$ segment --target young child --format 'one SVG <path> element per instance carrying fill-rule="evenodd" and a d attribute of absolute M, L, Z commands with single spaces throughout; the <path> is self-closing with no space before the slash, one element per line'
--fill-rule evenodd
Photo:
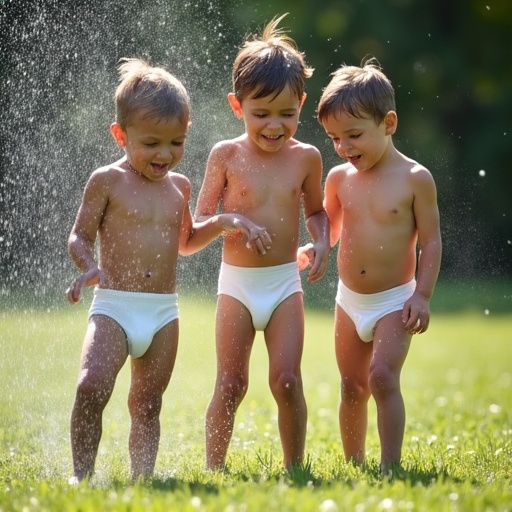
<path fill-rule="evenodd" d="M 308 277 L 311 282 L 321 279 L 325 272 L 329 253 L 328 220 L 323 208 L 322 165 L 320 153 L 316 148 L 293 138 L 298 126 L 300 110 L 306 97 L 304 91 L 305 81 L 312 73 L 292 40 L 276 27 L 283 16 L 268 23 L 260 37 L 248 38 L 235 59 L 232 74 L 234 92 L 228 95 L 228 101 L 236 117 L 245 122 L 245 133 L 237 138 L 217 143 L 211 151 L 197 205 L 196 219 L 204 219 L 215 214 L 220 202 L 224 212 L 242 214 L 258 224 L 266 227 L 272 246 L 262 255 L 249 248 L 236 236 L 225 237 L 219 280 L 216 325 L 217 374 L 214 392 L 206 413 L 206 468 L 211 469 L 224 469 L 228 447 L 232 434 L 236 411 L 247 391 L 249 360 L 256 330 L 263 331 L 269 358 L 269 385 L 278 408 L 278 424 L 286 468 L 302 463 L 305 445 L 307 411 L 303 391 L 301 371 L 304 331 L 303 295 L 297 260 L 301 203 L 303 204 L 307 228 L 313 240 L 307 253 L 311 266 Z"/>
<path fill-rule="evenodd" d="M 82 202 L 69 238 L 69 253 L 81 272 L 66 292 L 70 303 L 79 302 L 83 286 L 96 285 L 82 352 L 79 377 L 71 421 L 71 440 L 74 470 L 70 483 L 75 483 L 92 475 L 102 430 L 102 413 L 112 393 L 116 377 L 130 354 L 131 358 L 131 384 L 128 401 L 131 423 L 129 444 L 132 479 L 153 474 L 160 434 L 159 418 L 163 394 L 169 382 L 175 361 L 178 341 L 178 308 L 176 291 L 176 266 L 178 253 L 189 254 L 200 249 L 220 234 L 232 231 L 242 232 L 255 252 L 271 243 L 263 234 L 263 229 L 239 215 L 213 217 L 204 223 L 193 226 L 189 207 L 190 183 L 185 176 L 171 172 L 181 160 L 190 119 L 189 98 L 183 85 L 164 69 L 152 67 L 139 59 L 125 59 L 120 66 L 120 83 L 115 94 L 117 119 L 110 127 L 117 144 L 127 152 L 125 158 L 93 172 L 85 188 Z M 94 249 L 97 234 L 99 237 L 99 259 L 96 263 Z"/>
<path fill-rule="evenodd" d="M 333 78 L 324 90 L 318 105 L 318 118 L 333 143 L 336 153 L 347 162 L 330 170 L 325 185 L 325 207 L 330 220 L 330 239 L 332 247 L 340 240 L 337 261 L 339 276 L 335 316 L 335 344 L 337 361 L 342 380 L 342 394 L 339 415 L 341 435 L 346 459 L 359 463 L 364 461 L 368 398 L 372 395 L 376 401 L 381 449 L 381 471 L 386 472 L 400 463 L 405 424 L 405 409 L 400 387 L 400 373 L 408 352 L 412 335 L 425 332 L 429 324 L 429 304 L 440 269 L 441 253 L 440 225 L 434 180 L 428 170 L 395 149 L 392 137 L 398 127 L 393 86 L 373 59 L 361 67 L 343 66 L 333 74 Z"/>

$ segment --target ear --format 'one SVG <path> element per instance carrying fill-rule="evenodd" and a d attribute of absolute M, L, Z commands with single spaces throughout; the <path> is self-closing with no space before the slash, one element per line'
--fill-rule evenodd
<path fill-rule="evenodd" d="M 238 119 L 242 119 L 243 118 L 243 114 L 242 107 L 240 102 L 236 97 L 234 93 L 229 93 L 227 97 L 229 103 L 232 109 L 234 114 Z"/>
<path fill-rule="evenodd" d="M 302 109 L 302 107 L 307 97 L 307 93 L 303 93 L 302 97 L 300 101 L 300 105 L 299 108 Z"/>
<path fill-rule="evenodd" d="M 115 122 L 111 124 L 110 129 L 112 135 L 116 141 L 118 145 L 122 148 L 126 147 L 126 133 L 121 126 L 121 125 L 116 122 Z"/>
<path fill-rule="evenodd" d="M 395 111 L 389 111 L 384 118 L 385 130 L 386 135 L 393 135 L 396 131 L 398 122 L 397 115 Z"/>

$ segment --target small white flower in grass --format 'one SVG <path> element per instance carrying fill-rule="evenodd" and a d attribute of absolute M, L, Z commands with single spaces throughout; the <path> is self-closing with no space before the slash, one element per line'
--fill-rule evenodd
<path fill-rule="evenodd" d="M 197 496 L 193 496 L 191 499 L 191 504 L 194 509 L 200 509 L 202 504 L 202 502 L 201 498 Z"/>
<path fill-rule="evenodd" d="M 327 499 L 322 502 L 319 507 L 319 511 L 322 512 L 336 512 L 338 511 L 338 507 L 335 501 L 331 499 Z"/>
<path fill-rule="evenodd" d="M 427 438 L 427 444 L 430 445 L 431 445 L 437 441 L 438 437 L 436 435 L 432 435 Z"/>
<path fill-rule="evenodd" d="M 378 505 L 379 510 L 388 510 L 392 509 L 393 505 L 393 500 L 390 498 L 386 498 L 382 500 Z"/>
<path fill-rule="evenodd" d="M 497 414 L 501 412 L 501 406 L 497 404 L 491 404 L 489 407 L 489 411 L 494 414 Z"/>
<path fill-rule="evenodd" d="M 457 493 L 450 493 L 448 497 L 449 497 L 450 501 L 457 501 L 459 496 L 458 495 Z"/>

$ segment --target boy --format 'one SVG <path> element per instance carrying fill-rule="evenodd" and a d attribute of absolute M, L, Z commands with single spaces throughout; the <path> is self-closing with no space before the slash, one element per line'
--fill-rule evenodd
<path fill-rule="evenodd" d="M 318 107 L 318 119 L 333 142 L 336 153 L 347 162 L 330 170 L 325 185 L 325 206 L 331 225 L 330 239 L 332 247 L 340 240 L 337 261 L 339 279 L 335 315 L 335 343 L 337 362 L 342 377 L 342 394 L 339 415 L 341 435 L 346 459 L 359 463 L 364 461 L 368 398 L 372 395 L 376 401 L 381 449 L 381 470 L 385 473 L 400 462 L 405 424 L 405 410 L 400 388 L 400 372 L 408 352 L 412 335 L 424 332 L 429 324 L 429 304 L 440 269 L 441 253 L 441 239 L 435 183 L 429 171 L 395 149 L 392 139 L 397 127 L 394 91 L 390 82 L 373 61 L 369 61 L 363 67 L 343 66 L 333 74 L 333 78 L 323 92 Z M 416 252 L 417 244 L 420 250 L 418 260 Z"/>
<path fill-rule="evenodd" d="M 307 256 L 312 265 L 307 279 L 317 281 L 324 275 L 329 253 L 328 220 L 322 205 L 322 163 L 318 149 L 293 138 L 298 126 L 300 110 L 305 99 L 304 84 L 313 71 L 306 65 L 293 40 L 276 28 L 282 16 L 268 24 L 261 37 L 247 40 L 237 55 L 232 72 L 234 91 L 228 95 L 228 101 L 236 117 L 245 121 L 245 133 L 237 138 L 217 143 L 211 151 L 197 205 L 196 217 L 204 219 L 215 214 L 221 201 L 224 212 L 242 214 L 257 223 L 266 227 L 273 246 L 263 255 L 249 249 L 235 236 L 225 238 L 219 279 L 216 325 L 217 375 L 213 397 L 206 411 L 206 468 L 223 469 L 233 429 L 236 411 L 247 391 L 250 353 L 257 329 L 263 331 L 269 358 L 269 386 L 278 406 L 278 424 L 286 469 L 303 461 L 307 414 L 300 367 L 303 348 L 304 328 L 303 298 L 297 259 L 301 202 L 304 206 L 306 225 L 314 243 L 309 245 Z"/>
<path fill-rule="evenodd" d="M 181 160 L 190 118 L 189 98 L 181 82 L 162 68 L 155 68 L 138 59 L 125 59 L 119 67 L 120 82 L 115 95 L 117 118 L 110 128 L 117 144 L 127 152 L 125 158 L 93 172 L 85 188 L 82 202 L 69 238 L 69 254 L 82 272 L 66 291 L 70 303 L 78 303 L 83 286 L 96 285 L 82 352 L 79 377 L 71 421 L 71 437 L 74 471 L 70 484 L 92 475 L 102 430 L 102 413 L 112 393 L 116 377 L 130 354 L 131 358 L 131 384 L 128 403 L 132 422 L 129 443 L 132 478 L 151 475 L 154 469 L 160 434 L 159 416 L 164 392 L 169 382 L 175 361 L 178 341 L 178 308 L 176 290 L 176 266 L 178 254 L 190 254 L 200 249 L 221 233 L 241 230 L 248 239 L 247 243 L 257 251 L 262 245 L 262 229 L 239 216 L 212 217 L 207 223 L 193 225 L 189 208 L 190 184 L 186 177 L 171 172 Z M 99 261 L 95 262 L 94 247 L 99 234 Z"/>

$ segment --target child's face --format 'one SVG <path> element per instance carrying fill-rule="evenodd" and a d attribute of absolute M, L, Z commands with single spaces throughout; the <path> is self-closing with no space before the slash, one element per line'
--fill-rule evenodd
<path fill-rule="evenodd" d="M 157 181 L 165 178 L 168 172 L 175 168 L 182 158 L 184 153 L 184 145 L 189 124 L 188 119 L 183 122 L 176 118 L 160 119 L 154 118 L 144 119 L 141 114 L 124 130 L 116 123 L 112 124 L 111 131 L 118 144 L 125 149 L 128 161 L 134 169 L 152 181 Z"/>
<path fill-rule="evenodd" d="M 245 98 L 241 104 L 232 93 L 227 97 L 236 116 L 244 119 L 246 132 L 250 139 L 262 150 L 268 152 L 278 152 L 286 142 L 292 138 L 297 131 L 300 111 L 306 96 L 305 94 L 300 100 L 290 87 L 286 87 L 276 97 L 272 95 L 261 98 Z"/>
<path fill-rule="evenodd" d="M 381 160 L 389 146 L 390 136 L 396 131 L 397 121 L 396 112 L 390 111 L 378 126 L 374 119 L 369 117 L 357 118 L 345 113 L 340 113 L 335 116 L 328 116 L 322 123 L 327 134 L 332 141 L 336 152 L 340 157 L 346 160 L 359 170 L 367 170 L 372 168 Z"/>

